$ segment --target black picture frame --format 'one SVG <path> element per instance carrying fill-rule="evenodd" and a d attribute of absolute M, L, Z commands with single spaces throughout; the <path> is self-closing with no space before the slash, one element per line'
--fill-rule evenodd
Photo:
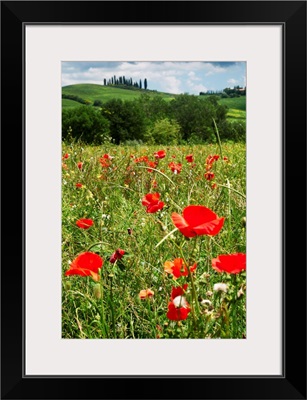
<path fill-rule="evenodd" d="M 1 1 L 1 164 L 2 200 L 1 305 L 1 399 L 94 399 L 98 398 L 123 399 L 306 399 L 306 142 L 306 1 L 299 1 L 129 1 Z M 284 39 L 283 92 L 283 248 L 283 372 L 281 376 L 202 376 L 192 377 L 170 376 L 148 377 L 144 376 L 126 377 L 38 377 L 24 376 L 24 284 L 25 254 L 25 192 L 24 79 L 23 75 L 24 53 L 23 30 L 26 23 L 53 24 L 98 24 L 279 24 L 283 26 Z M 12 200 L 18 203 L 12 207 Z"/>

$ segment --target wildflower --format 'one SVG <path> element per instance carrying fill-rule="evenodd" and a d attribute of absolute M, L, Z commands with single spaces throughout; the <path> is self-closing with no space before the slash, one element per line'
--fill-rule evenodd
<path fill-rule="evenodd" d="M 198 205 L 191 205 L 184 208 L 182 216 L 176 213 L 172 213 L 171 217 L 174 224 L 184 236 L 191 238 L 197 235 L 209 235 L 213 236 L 219 233 L 224 223 L 224 217 L 218 217 L 213 211 L 208 208 L 204 206 Z"/>
<path fill-rule="evenodd" d="M 173 173 L 178 174 L 181 172 L 182 168 L 182 164 L 180 163 L 177 164 L 173 162 L 172 162 L 168 164 L 168 166 L 171 170 Z"/>
<path fill-rule="evenodd" d="M 217 188 L 217 184 L 215 183 L 213 183 L 211 187 L 212 189 L 216 189 Z"/>
<path fill-rule="evenodd" d="M 133 162 L 138 163 L 143 162 L 147 163 L 149 161 L 147 156 L 142 156 L 133 160 L 135 161 Z"/>
<path fill-rule="evenodd" d="M 105 154 L 101 157 L 108 160 L 112 160 L 114 157 L 108 154 Z"/>
<path fill-rule="evenodd" d="M 98 270 L 103 266 L 103 260 L 98 254 L 89 252 L 83 252 L 73 260 L 73 261 L 70 265 L 70 269 L 65 272 L 65 276 L 74 275 L 87 276 L 91 276 L 95 281 L 99 281 L 99 277 Z"/>
<path fill-rule="evenodd" d="M 204 174 L 205 179 L 209 181 L 215 178 L 213 177 L 215 176 L 213 172 L 209 171 Z"/>
<path fill-rule="evenodd" d="M 76 224 L 77 226 L 82 229 L 89 229 L 94 223 L 92 219 L 86 219 L 82 218 L 78 220 L 77 219 Z"/>
<path fill-rule="evenodd" d="M 156 168 L 157 166 L 157 162 L 152 161 L 148 161 L 147 164 L 150 168 L 147 169 L 148 172 L 152 172 L 152 169 L 151 168 Z"/>
<path fill-rule="evenodd" d="M 226 293 L 227 293 L 228 288 L 227 284 L 223 283 L 216 283 L 215 285 L 214 283 L 213 290 L 218 292 L 220 291 Z"/>
<path fill-rule="evenodd" d="M 69 158 L 69 154 L 67 153 L 63 155 L 65 156 L 62 157 L 62 160 L 67 159 Z"/>
<path fill-rule="evenodd" d="M 107 168 L 110 167 L 110 163 L 109 163 L 108 159 L 101 157 L 99 160 L 100 164 L 103 168 Z"/>
<path fill-rule="evenodd" d="M 242 253 L 237 253 L 233 254 L 225 255 L 220 255 L 216 258 L 212 259 L 212 268 L 216 270 L 216 271 L 220 273 L 224 272 L 232 274 L 237 274 L 241 272 L 246 269 L 246 254 Z"/>
<path fill-rule="evenodd" d="M 193 156 L 191 153 L 189 156 L 188 154 L 185 158 L 188 163 L 192 163 L 194 160 Z"/>
<path fill-rule="evenodd" d="M 190 306 L 186 299 L 183 295 L 184 294 L 186 290 L 188 285 L 186 284 L 181 287 L 173 287 L 172 289 L 170 302 L 168 303 L 168 307 L 167 318 L 171 320 L 183 320 L 187 319 L 189 312 L 191 311 Z"/>
<path fill-rule="evenodd" d="M 109 261 L 112 263 L 115 263 L 115 261 L 122 258 L 125 253 L 125 251 L 121 249 L 117 249 L 111 256 Z"/>
<path fill-rule="evenodd" d="M 158 159 L 162 159 L 166 156 L 166 152 L 164 150 L 160 150 L 154 153 L 154 157 Z"/>
<path fill-rule="evenodd" d="M 152 193 L 154 194 L 149 193 L 142 198 L 142 205 L 146 206 L 146 212 L 149 213 L 154 213 L 163 208 L 164 207 L 164 203 L 158 199 L 160 198 L 160 193 Z"/>
<path fill-rule="evenodd" d="M 152 297 L 154 296 L 154 292 L 150 289 L 145 289 L 147 290 L 141 290 L 139 294 L 139 297 L 141 300 Z"/>
<path fill-rule="evenodd" d="M 78 161 L 77 166 L 79 169 L 80 170 L 82 170 L 83 166 L 83 162 L 79 162 Z"/>
<path fill-rule="evenodd" d="M 82 188 L 83 185 L 80 183 L 76 183 L 75 187 L 76 185 L 76 188 Z"/>
<path fill-rule="evenodd" d="M 184 262 L 182 258 L 177 258 L 173 260 L 175 261 L 166 261 L 164 264 L 164 271 L 173 275 L 175 279 L 179 278 L 181 276 L 188 276 L 188 269 Z M 194 266 L 189 267 L 190 271 L 190 272 L 194 272 L 196 269 L 197 265 L 196 263 L 192 265 Z"/>

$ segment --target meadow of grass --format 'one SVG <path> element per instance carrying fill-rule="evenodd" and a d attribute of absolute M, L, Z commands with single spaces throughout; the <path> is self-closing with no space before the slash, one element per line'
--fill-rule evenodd
<path fill-rule="evenodd" d="M 246 96 L 239 96 L 241 97 L 227 98 L 222 98 L 219 100 L 220 104 L 226 105 L 231 109 L 235 109 L 239 110 L 246 111 Z"/>
<path fill-rule="evenodd" d="M 127 89 L 109 86 L 105 86 L 96 84 L 75 84 L 71 85 L 62 87 L 62 93 L 68 95 L 74 95 L 86 100 L 93 102 L 97 100 L 104 102 L 108 101 L 114 98 L 122 99 L 123 101 L 128 100 L 133 100 L 139 97 L 144 93 L 146 93 L 149 95 L 159 95 L 166 100 L 171 100 L 175 96 L 167 93 L 157 92 L 151 92 L 153 91 L 131 88 L 127 88 Z M 63 107 L 67 107 L 67 103 L 63 102 L 62 105 Z M 81 104 L 76 102 L 77 104 Z"/>
<path fill-rule="evenodd" d="M 98 147 L 63 143 L 62 157 L 62 338 L 151 338 L 155 339 L 180 338 L 246 338 L 246 270 L 241 270 L 237 273 L 219 272 L 212 267 L 212 261 L 220 255 L 245 254 L 246 248 L 246 160 L 245 145 L 231 143 L 218 146 L 214 144 L 191 146 L 145 146 L 127 147 L 108 144 Z M 220 218 L 226 218 L 218 234 L 210 235 L 201 233 L 189 238 L 175 227 L 172 217 L 173 212 L 182 215 L 183 209 L 192 205 L 200 205 L 210 209 Z M 95 253 L 104 261 L 98 276 L 66 275 L 77 256 L 85 252 Z M 165 267 L 180 257 L 187 267 L 183 276 L 176 277 Z M 160 206 L 151 213 L 144 202 L 145 195 L 159 193 Z M 180 311 L 180 316 L 174 320 L 168 317 L 172 301 Z M 82 218 L 93 220 L 93 224 L 86 230 L 75 223 Z M 158 150 L 165 150 L 165 157 L 160 159 L 153 157 Z"/>

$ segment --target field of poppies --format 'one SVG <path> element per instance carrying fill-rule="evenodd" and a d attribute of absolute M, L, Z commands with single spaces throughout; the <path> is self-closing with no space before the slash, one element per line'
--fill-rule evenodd
<path fill-rule="evenodd" d="M 103 146 L 83 146 L 79 143 L 63 144 L 62 149 L 62 338 L 148 339 L 189 338 L 246 338 L 246 149 L 244 144 L 234 143 L 182 146 L 118 146 L 110 144 Z"/>

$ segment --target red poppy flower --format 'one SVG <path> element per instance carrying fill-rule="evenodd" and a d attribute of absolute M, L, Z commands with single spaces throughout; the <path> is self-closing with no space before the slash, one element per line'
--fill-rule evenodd
<path fill-rule="evenodd" d="M 160 198 L 160 193 L 152 193 L 154 194 L 148 193 L 150 194 L 145 195 L 142 200 L 142 205 L 146 206 L 146 212 L 149 213 L 154 213 L 163 208 L 164 207 L 164 203 L 158 199 Z"/>
<path fill-rule="evenodd" d="M 234 254 L 224 255 L 220 255 L 216 258 L 212 259 L 212 266 L 216 271 L 220 273 L 225 272 L 231 274 L 237 274 L 245 270 L 246 270 L 246 254 L 242 253 L 236 253 Z"/>
<path fill-rule="evenodd" d="M 145 290 L 141 290 L 139 294 L 139 298 L 142 300 L 148 298 L 153 297 L 154 293 L 151 289 L 147 289 Z"/>
<path fill-rule="evenodd" d="M 148 161 L 148 157 L 146 156 L 142 156 L 133 160 L 135 161 L 133 162 L 138 163 L 143 162 L 147 163 Z"/>
<path fill-rule="evenodd" d="M 83 164 L 83 162 L 79 162 L 78 161 L 77 166 L 80 170 L 82 170 Z"/>
<path fill-rule="evenodd" d="M 190 306 L 186 299 L 183 295 L 184 294 L 186 290 L 188 285 L 186 284 L 182 287 L 172 288 L 171 296 L 171 300 L 168 304 L 168 307 L 167 318 L 171 320 L 183 320 L 187 319 L 189 312 L 191 311 Z"/>
<path fill-rule="evenodd" d="M 184 262 L 182 258 L 177 258 L 173 260 L 175 261 L 166 261 L 164 264 L 164 271 L 173 275 L 175 279 L 179 278 L 181 276 L 188 276 L 188 269 Z M 190 271 L 193 272 L 196 270 L 197 265 L 195 262 L 193 265 L 189 267 Z"/>
<path fill-rule="evenodd" d="M 173 162 L 172 162 L 168 164 L 168 166 L 171 170 L 173 172 L 176 174 L 179 174 L 181 172 L 182 168 L 182 164 L 180 163 L 177 164 Z"/>
<path fill-rule="evenodd" d="M 157 162 L 152 161 L 148 161 L 147 164 L 149 167 L 152 167 L 147 169 L 149 170 L 146 171 L 151 172 L 153 171 L 151 168 L 156 168 L 157 166 Z"/>
<path fill-rule="evenodd" d="M 104 154 L 102 157 L 102 158 L 110 160 L 113 159 L 113 156 L 112 156 L 108 154 Z"/>
<path fill-rule="evenodd" d="M 64 159 L 68 159 L 69 158 L 69 154 L 68 153 L 64 154 L 65 155 L 61 158 L 64 160 Z"/>
<path fill-rule="evenodd" d="M 197 235 L 209 235 L 213 236 L 219 233 L 224 223 L 224 217 L 218 217 L 213 211 L 208 208 L 204 206 L 198 205 L 192 205 L 185 208 L 182 216 L 174 212 L 171 217 L 174 224 L 184 236 L 189 237 L 193 237 Z"/>
<path fill-rule="evenodd" d="M 125 253 L 125 251 L 121 249 L 117 249 L 111 256 L 109 261 L 112 263 L 115 263 L 115 261 L 122 258 Z"/>
<path fill-rule="evenodd" d="M 80 183 L 76 183 L 76 185 L 74 185 L 78 188 L 81 188 L 83 185 Z"/>
<path fill-rule="evenodd" d="M 209 181 L 213 179 L 214 179 L 215 174 L 213 172 L 209 171 L 204 174 L 205 179 Z"/>
<path fill-rule="evenodd" d="M 194 159 L 192 154 L 188 155 L 185 157 L 185 158 L 187 162 L 191 163 L 195 160 Z"/>
<path fill-rule="evenodd" d="M 100 163 L 103 168 L 107 168 L 110 167 L 110 163 L 109 163 L 108 159 L 101 157 L 99 160 Z"/>
<path fill-rule="evenodd" d="M 166 152 L 164 150 L 160 150 L 156 152 L 155 151 L 154 156 L 155 158 L 160 159 L 164 158 L 166 156 Z"/>
<path fill-rule="evenodd" d="M 62 163 L 62 168 L 66 170 L 68 169 L 68 167 L 66 163 Z"/>
<path fill-rule="evenodd" d="M 103 266 L 103 260 L 98 254 L 89 252 L 85 252 L 77 256 L 70 265 L 70 269 L 64 273 L 66 276 L 73 275 L 87 276 L 91 276 L 95 281 L 99 281 L 99 277 L 98 270 Z"/>
<path fill-rule="evenodd" d="M 82 229 L 87 229 L 91 227 L 94 223 L 92 219 L 85 219 L 84 218 L 77 220 L 76 223 L 77 226 Z"/>

